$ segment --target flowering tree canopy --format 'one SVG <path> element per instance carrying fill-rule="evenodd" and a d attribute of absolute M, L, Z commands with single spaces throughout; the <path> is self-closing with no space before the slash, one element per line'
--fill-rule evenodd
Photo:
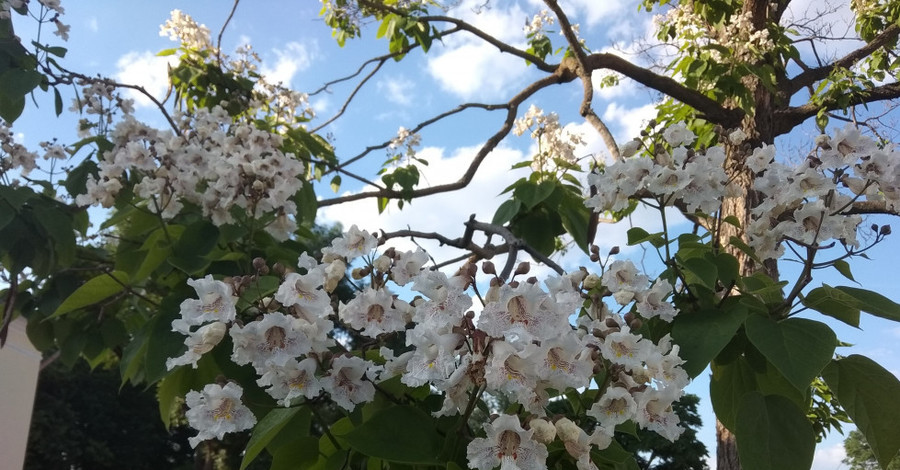
<path fill-rule="evenodd" d="M 32 21 L 55 28 L 53 42 L 67 39 L 69 30 L 59 1 L 1 0 L 0 18 L 3 89 L 0 98 L 0 257 L 4 281 L 1 341 L 11 318 L 25 316 L 32 343 L 67 362 L 118 363 L 124 381 L 156 386 L 163 421 L 180 411 L 197 431 L 190 445 L 250 430 L 243 467 L 265 451 L 276 468 L 378 468 L 413 465 L 451 469 L 637 468 L 634 458 L 617 443 L 617 436 L 647 429 L 673 441 L 682 431 L 672 407 L 693 377 L 711 369 L 710 397 L 718 419 L 720 468 L 757 470 L 810 468 L 817 440 L 848 418 L 861 429 L 882 466 L 900 450 L 900 380 L 869 357 L 836 354 L 841 343 L 822 315 L 858 328 L 861 312 L 900 322 L 900 304 L 864 287 L 813 285 L 814 274 L 830 267 L 854 282 L 850 262 L 890 236 L 890 225 L 865 226 L 864 214 L 900 214 L 900 152 L 871 117 L 854 108 L 900 97 L 896 77 L 900 2 L 852 1 L 857 50 L 810 65 L 797 44 L 820 39 L 817 31 L 783 21 L 791 1 L 642 2 L 644 11 L 660 10 L 655 26 L 663 63 L 640 65 L 582 39 L 573 8 L 548 0 L 530 14 L 519 42 L 502 40 L 486 31 L 459 4 L 412 0 L 323 0 L 321 14 L 339 45 L 370 32 L 387 40 L 387 52 L 371 64 L 428 52 L 435 42 L 466 35 L 516 59 L 539 76 L 500 104 L 466 103 L 407 128 L 354 156 L 346 156 L 319 132 L 342 114 L 371 75 L 342 77 L 359 84 L 335 117 L 317 125 L 307 95 L 268 81 L 249 45 L 229 55 L 191 15 L 175 10 L 161 31 L 178 45 L 159 54 L 171 57 L 168 100 L 161 101 L 142 88 L 65 68 L 66 49 L 39 35 L 30 42 L 13 35 L 13 23 Z M 465 190 L 484 161 L 512 134 L 532 137 L 535 154 L 514 166 L 528 173 L 503 191 L 508 196 L 488 222 L 470 218 L 457 238 L 422 227 L 372 233 L 354 225 L 323 246 L 315 246 L 317 209 L 364 199 L 375 200 L 379 211 L 439 193 Z M 429 184 L 422 179 L 421 131 L 474 108 L 504 115 L 455 183 Z M 597 89 L 630 79 L 662 94 L 657 116 L 635 140 L 617 142 L 593 104 Z M 11 127 L 31 95 L 53 91 L 56 114 L 65 112 L 63 93 L 76 89 L 70 111 L 80 115 L 75 143 L 47 142 L 33 150 L 16 141 Z M 659 273 L 594 244 L 598 224 L 623 222 L 640 207 L 659 215 L 661 230 L 631 227 L 624 242 L 659 255 Z M 541 93 L 575 83 L 582 87 L 577 113 L 605 144 L 604 155 L 580 155 L 586 136 L 562 124 L 560 113 L 525 104 Z M 813 119 L 821 132 L 792 163 L 776 151 L 774 139 Z M 461 252 L 454 260 L 436 260 L 425 250 L 396 248 L 395 241 L 432 239 Z M 154 104 L 162 128 L 139 120 L 124 90 L 137 90 Z M 389 158 L 370 175 L 357 172 L 352 166 L 384 148 Z M 557 261 L 562 250 L 582 250 L 585 266 L 566 272 Z M 367 185 L 352 194 L 329 195 L 319 181 L 339 188 L 344 177 Z M 779 262 L 789 257 L 800 265 L 796 279 L 783 280 Z M 854 111 L 846 127 L 824 132 L 840 110 Z M 675 215 L 688 221 L 688 230 L 675 229 Z"/>

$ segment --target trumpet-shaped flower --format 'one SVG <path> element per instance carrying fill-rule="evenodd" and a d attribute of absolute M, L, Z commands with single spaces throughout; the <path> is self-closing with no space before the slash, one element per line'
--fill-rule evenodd
<path fill-rule="evenodd" d="M 190 426 L 198 430 L 199 435 L 189 438 L 190 446 L 195 447 L 202 441 L 214 438 L 222 439 L 226 433 L 237 432 L 251 428 L 256 424 L 256 419 L 252 412 L 241 403 L 242 388 L 235 383 L 227 383 L 224 387 L 217 384 L 207 384 L 201 392 L 191 391 L 186 394 L 185 401 L 189 409 L 185 414 Z"/>
<path fill-rule="evenodd" d="M 519 469 L 524 470 L 539 470 L 546 469 L 546 459 L 548 455 L 546 447 L 532 438 L 533 430 L 524 430 L 516 416 L 503 414 L 499 416 L 493 423 L 486 423 L 484 427 L 486 434 L 486 438 L 477 438 L 471 441 L 467 448 L 467 456 L 470 468 L 481 470 L 489 470 L 498 466 L 503 470 Z"/>

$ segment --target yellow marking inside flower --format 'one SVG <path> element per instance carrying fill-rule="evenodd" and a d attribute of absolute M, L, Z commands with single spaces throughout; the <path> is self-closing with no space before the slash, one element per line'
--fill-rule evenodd
<path fill-rule="evenodd" d="M 605 409 L 606 416 L 615 415 L 619 416 L 624 414 L 627 409 L 627 401 L 622 398 L 619 398 L 610 400 Z"/>
<path fill-rule="evenodd" d="M 234 416 L 235 403 L 231 400 L 226 398 L 222 399 L 218 406 L 213 409 L 212 412 L 213 418 L 216 420 L 226 419 L 227 420 L 232 420 Z"/>

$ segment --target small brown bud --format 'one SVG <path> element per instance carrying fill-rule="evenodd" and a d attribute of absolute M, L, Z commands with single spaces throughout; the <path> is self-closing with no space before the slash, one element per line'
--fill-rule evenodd
<path fill-rule="evenodd" d="M 873 232 L 878 232 L 879 228 L 880 227 L 876 224 L 872 224 L 870 228 Z"/>
<path fill-rule="evenodd" d="M 590 260 L 593 262 L 597 262 L 600 260 L 600 256 L 598 254 L 592 253 L 590 256 Z"/>
<path fill-rule="evenodd" d="M 606 319 L 605 323 L 607 327 L 612 327 L 610 328 L 619 327 L 619 325 L 615 319 L 611 317 Z"/>
<path fill-rule="evenodd" d="M 624 319 L 626 323 L 631 324 L 631 323 L 635 318 L 635 317 L 634 313 L 629 311 L 624 315 Z"/>
<path fill-rule="evenodd" d="M 610 249 L 609 254 L 610 255 L 616 255 L 620 253 L 620 247 L 618 246 L 614 246 Z"/>
<path fill-rule="evenodd" d="M 278 262 L 277 262 L 272 266 L 272 271 L 277 275 L 281 277 L 283 277 L 286 272 L 286 268 L 285 267 L 282 263 Z"/>
<path fill-rule="evenodd" d="M 891 226 L 889 225 L 885 225 L 880 228 L 879 233 L 881 235 L 886 235 L 884 236 L 891 234 Z"/>
<path fill-rule="evenodd" d="M 530 263 L 526 261 L 519 264 L 516 269 L 514 274 L 517 275 L 522 275 L 527 274 L 530 270 Z"/>
<path fill-rule="evenodd" d="M 591 245 L 590 248 L 591 255 L 592 254 L 599 254 L 600 250 L 599 246 L 595 245 Z"/>
<path fill-rule="evenodd" d="M 534 285 L 538 283 L 538 281 L 537 277 L 533 276 L 531 276 L 525 281 L 529 284 Z"/>
<path fill-rule="evenodd" d="M 266 260 L 260 257 L 257 257 L 252 260 L 252 266 L 257 272 L 262 271 L 263 268 L 269 269 L 267 265 Z"/>
<path fill-rule="evenodd" d="M 512 288 L 516 288 L 519 286 L 519 282 L 517 281 L 512 281 L 507 284 Z"/>
<path fill-rule="evenodd" d="M 503 283 L 502 282 L 499 278 L 494 277 L 496 278 L 491 278 L 490 282 L 490 286 L 492 287 L 499 286 Z"/>
<path fill-rule="evenodd" d="M 496 275 L 496 269 L 494 264 L 490 261 L 484 261 L 482 264 L 482 270 L 485 274 Z"/>
<path fill-rule="evenodd" d="M 642 326 L 642 321 L 636 317 L 629 325 L 632 331 L 639 330 Z"/>
<path fill-rule="evenodd" d="M 386 250 L 385 249 L 384 255 L 389 257 L 390 258 L 395 259 L 399 258 L 394 247 L 391 247 Z"/>

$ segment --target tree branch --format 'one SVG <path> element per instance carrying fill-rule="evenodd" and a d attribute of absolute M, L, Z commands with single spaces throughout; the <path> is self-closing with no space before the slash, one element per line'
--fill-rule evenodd
<path fill-rule="evenodd" d="M 582 117 L 599 133 L 612 157 L 616 161 L 621 160 L 621 156 L 616 142 L 609 129 L 596 113 L 592 106 L 594 91 L 593 87 L 592 74 L 587 65 L 587 56 L 580 43 L 568 18 L 555 0 L 544 0 L 557 17 L 562 32 L 575 56 L 578 66 L 575 71 L 576 75 L 581 79 L 583 86 L 583 96 L 579 111 Z"/>
<path fill-rule="evenodd" d="M 699 91 L 688 88 L 671 78 L 657 74 L 645 68 L 640 67 L 618 56 L 608 53 L 596 53 L 586 56 L 587 71 L 607 69 L 617 72 L 642 84 L 671 97 L 697 110 L 702 118 L 712 123 L 721 125 L 726 128 L 738 127 L 745 113 L 738 109 L 728 109 Z"/>
<path fill-rule="evenodd" d="M 888 207 L 887 202 L 885 201 L 856 201 L 847 209 L 841 213 L 846 215 L 861 214 L 882 214 L 900 216 L 900 208 L 896 207 Z"/>
<path fill-rule="evenodd" d="M 441 15 L 435 15 L 413 16 L 402 10 L 381 3 L 364 0 L 357 0 L 360 5 L 377 10 L 391 13 L 396 15 L 414 19 L 420 22 L 440 22 L 452 24 L 457 28 L 468 32 L 488 43 L 498 48 L 501 52 L 510 54 L 521 58 L 533 64 L 539 69 L 546 72 L 554 72 L 555 66 L 547 63 L 539 57 L 512 46 L 492 36 L 470 24 L 460 19 Z"/>
<path fill-rule="evenodd" d="M 489 153 L 495 149 L 499 143 L 511 132 L 516 117 L 519 105 L 538 91 L 551 85 L 560 83 L 560 77 L 552 74 L 531 84 L 521 91 L 507 103 L 507 116 L 501 128 L 486 141 L 479 150 L 462 177 L 455 182 L 418 189 L 408 192 L 393 190 L 368 191 L 319 201 L 319 207 L 323 207 L 352 201 L 375 197 L 411 199 L 456 190 L 466 187 L 474 177 L 480 165 Z"/>
<path fill-rule="evenodd" d="M 786 90 L 789 96 L 804 88 L 813 84 L 818 81 L 826 78 L 835 70 L 841 68 L 849 68 L 856 64 L 867 57 L 880 48 L 900 37 L 900 25 L 892 24 L 870 42 L 827 65 L 807 70 L 802 72 L 787 83 Z"/>
<path fill-rule="evenodd" d="M 821 108 L 828 111 L 846 108 L 841 106 L 834 100 L 830 100 L 820 104 L 814 103 L 809 103 L 799 106 L 774 111 L 774 117 L 775 123 L 774 128 L 775 136 L 781 135 L 790 132 L 798 125 L 807 119 L 817 114 Z M 900 83 L 889 83 L 859 93 L 862 95 L 856 103 L 852 103 L 850 106 L 900 98 Z"/>

